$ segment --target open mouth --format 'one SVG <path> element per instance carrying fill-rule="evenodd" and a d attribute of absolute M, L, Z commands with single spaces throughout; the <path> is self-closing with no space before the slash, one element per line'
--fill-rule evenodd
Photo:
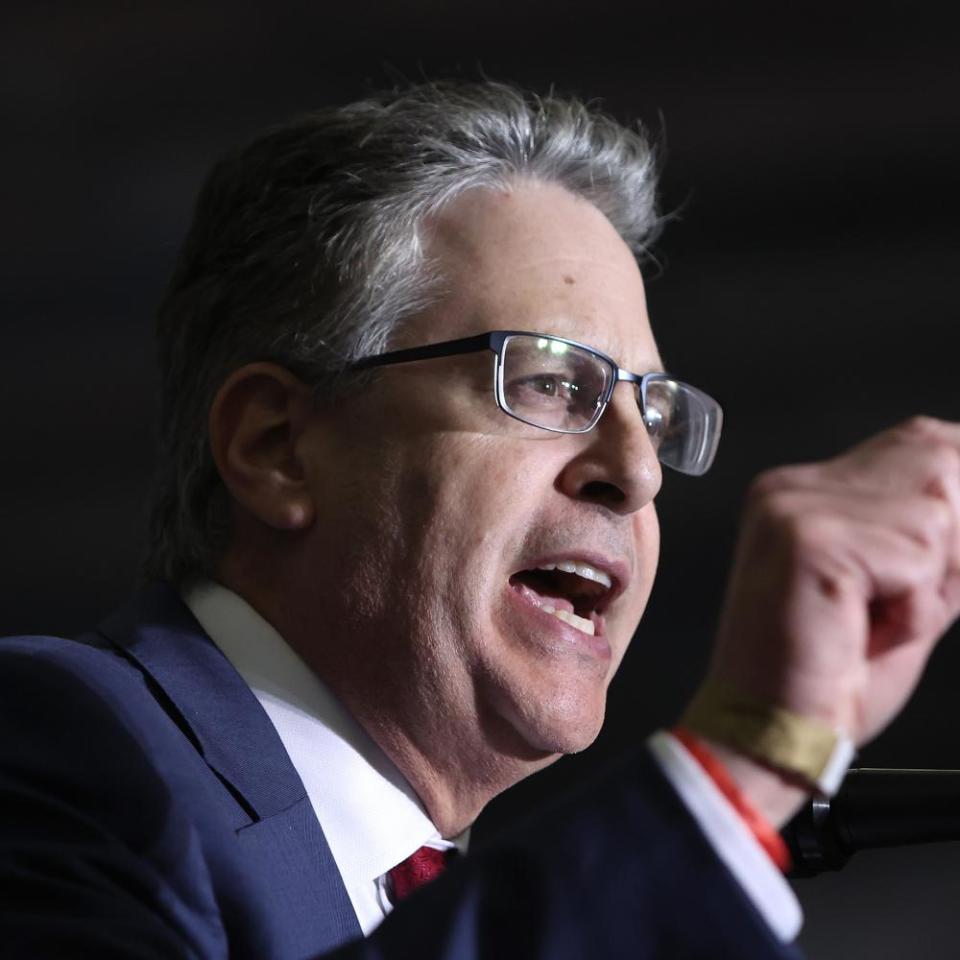
<path fill-rule="evenodd" d="M 513 574 L 510 578 L 510 585 L 545 613 L 551 614 L 571 626 L 590 636 L 603 635 L 603 613 L 613 594 L 613 582 L 609 574 L 587 563 L 572 560 L 545 564 Z"/>

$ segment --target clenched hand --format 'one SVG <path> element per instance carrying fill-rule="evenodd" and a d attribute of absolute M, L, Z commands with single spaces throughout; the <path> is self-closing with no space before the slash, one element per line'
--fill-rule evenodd
<path fill-rule="evenodd" d="M 778 468 L 759 476 L 750 489 L 710 674 L 760 700 L 845 730 L 858 746 L 875 736 L 899 711 L 914 688 L 934 646 L 960 612 L 960 425 L 927 418 L 915 418 L 872 438 L 827 462 Z"/>

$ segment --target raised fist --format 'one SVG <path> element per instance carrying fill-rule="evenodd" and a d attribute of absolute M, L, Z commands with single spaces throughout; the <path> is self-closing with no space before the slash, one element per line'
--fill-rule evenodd
<path fill-rule="evenodd" d="M 751 486 L 710 674 L 759 699 L 842 729 L 859 745 L 874 737 L 899 711 L 911 693 L 936 642 L 960 612 L 960 425 L 919 416 L 880 434 L 827 462 L 778 468 L 761 475 Z"/>

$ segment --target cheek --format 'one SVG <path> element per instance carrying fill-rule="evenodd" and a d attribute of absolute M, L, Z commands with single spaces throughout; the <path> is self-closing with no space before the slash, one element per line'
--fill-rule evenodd
<path fill-rule="evenodd" d="M 485 436 L 462 437 L 434 452 L 418 485 L 418 495 L 435 510 L 436 516 L 451 541 L 466 540 L 481 544 L 509 535 L 542 495 L 538 490 L 538 479 L 529 461 L 501 438 Z"/>
<path fill-rule="evenodd" d="M 471 435 L 456 435 L 428 450 L 406 473 L 402 495 L 404 525 L 410 536 L 409 577 L 419 582 L 433 602 L 438 615 L 456 620 L 450 633 L 463 639 L 476 633 L 478 619 L 485 620 L 504 582 L 506 561 L 515 554 L 534 513 L 535 503 L 544 496 L 527 463 L 500 438 Z"/>

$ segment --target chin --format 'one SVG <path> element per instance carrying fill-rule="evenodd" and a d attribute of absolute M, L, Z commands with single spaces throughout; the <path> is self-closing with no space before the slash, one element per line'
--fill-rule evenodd
<path fill-rule="evenodd" d="M 554 646 L 536 647 L 536 636 L 516 647 L 507 646 L 500 657 L 489 659 L 477 673 L 476 701 L 489 746 L 503 757 L 510 757 L 535 767 L 545 765 L 560 755 L 580 752 L 593 744 L 604 723 L 609 676 L 613 673 L 609 661 Z M 494 641 L 484 645 L 487 651 L 498 647 Z"/>
<path fill-rule="evenodd" d="M 599 734 L 603 724 L 605 712 L 605 697 L 600 698 L 598 703 L 595 696 L 555 695 L 542 698 L 531 697 L 514 707 L 511 724 L 519 736 L 532 752 L 543 757 L 577 753 L 582 751 L 592 744 Z"/>
<path fill-rule="evenodd" d="M 535 749 L 542 753 L 555 756 L 579 753 L 587 748 L 596 740 L 602 726 L 602 720 L 592 725 L 580 725 L 575 728 L 568 726 L 556 726 L 549 729 L 540 729 L 528 732 L 528 740 Z"/>

